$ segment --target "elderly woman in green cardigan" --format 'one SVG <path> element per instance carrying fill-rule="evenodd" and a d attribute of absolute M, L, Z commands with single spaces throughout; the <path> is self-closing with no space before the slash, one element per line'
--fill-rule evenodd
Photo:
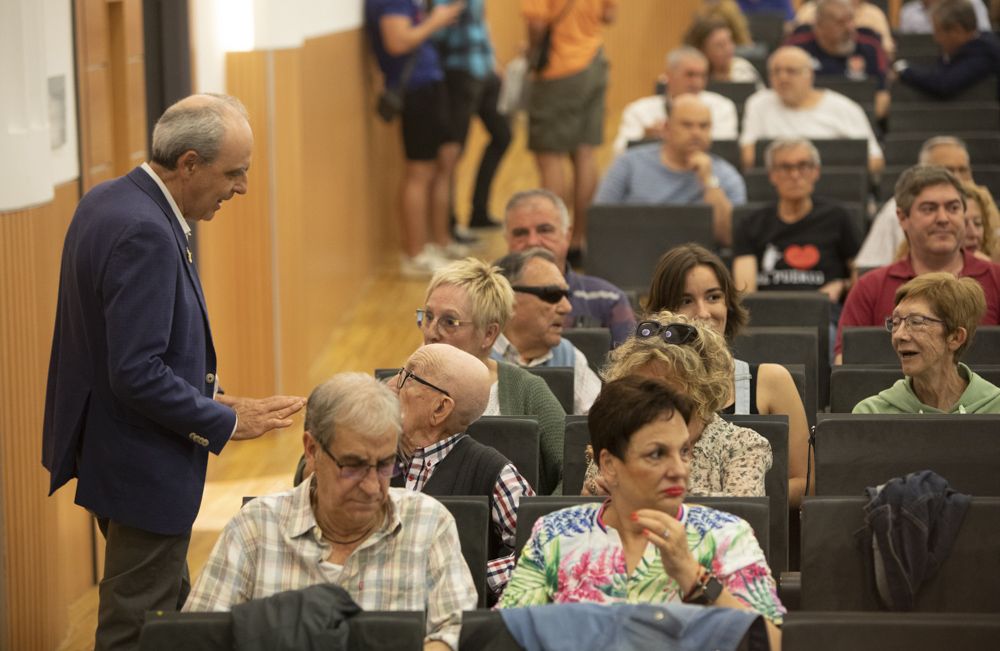
<path fill-rule="evenodd" d="M 538 419 L 540 436 L 540 486 L 536 487 L 538 494 L 560 493 L 561 483 L 565 413 L 544 380 L 519 367 L 489 358 L 494 342 L 513 312 L 514 295 L 510 285 L 498 268 L 472 257 L 452 263 L 436 272 L 428 285 L 424 306 L 417 310 L 417 322 L 422 332 L 425 344 L 442 343 L 450 344 L 480 359 L 489 369 L 492 382 L 489 401 L 484 415 L 528 416 Z"/>

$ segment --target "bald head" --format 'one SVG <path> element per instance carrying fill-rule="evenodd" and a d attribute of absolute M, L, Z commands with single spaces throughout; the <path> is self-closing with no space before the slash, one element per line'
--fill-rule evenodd
<path fill-rule="evenodd" d="M 800 48 L 793 46 L 784 46 L 777 49 L 768 60 L 769 81 L 772 88 L 786 106 L 796 108 L 805 102 L 813 91 L 813 61 L 809 54 Z"/>
<path fill-rule="evenodd" d="M 423 346 L 412 354 L 406 366 L 423 378 L 448 392 L 454 402 L 454 409 L 444 423 L 445 431 L 448 435 L 463 431 L 483 414 L 489 398 L 491 383 L 489 371 L 484 363 L 470 354 L 451 345 L 436 343 Z"/>
<path fill-rule="evenodd" d="M 674 98 L 671 103 L 669 113 L 664 132 L 664 142 L 663 146 L 677 158 L 685 158 L 695 151 L 705 152 L 711 147 L 711 128 L 712 118 L 710 108 L 695 95 L 687 94 Z"/>

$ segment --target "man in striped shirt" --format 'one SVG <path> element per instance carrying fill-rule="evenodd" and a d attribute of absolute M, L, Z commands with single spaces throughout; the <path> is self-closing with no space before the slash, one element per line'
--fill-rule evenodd
<path fill-rule="evenodd" d="M 491 591 L 498 596 L 506 584 L 515 563 L 514 552 L 517 510 L 521 496 L 534 496 L 534 490 L 508 459 L 495 450 L 470 438 L 465 431 L 471 423 L 480 418 L 488 402 L 491 384 L 488 367 L 472 355 L 448 344 L 427 344 L 413 353 L 391 385 L 396 389 L 402 409 L 403 431 L 400 449 L 405 460 L 402 474 L 393 480 L 393 485 L 433 495 L 483 495 L 489 497 L 492 525 L 489 534 L 489 560 L 487 568 L 487 582 Z"/>
<path fill-rule="evenodd" d="M 364 373 L 339 374 L 313 391 L 308 400 L 303 439 L 306 457 L 315 472 L 293 490 L 252 500 L 228 523 L 185 604 L 185 611 L 226 611 L 246 601 L 322 583 L 334 583 L 342 587 L 364 610 L 426 611 L 425 651 L 457 651 L 462 611 L 476 608 L 478 594 L 463 558 L 454 519 L 441 503 L 420 493 L 388 486 L 397 469 L 396 455 L 401 427 L 399 401 L 387 387 Z"/>

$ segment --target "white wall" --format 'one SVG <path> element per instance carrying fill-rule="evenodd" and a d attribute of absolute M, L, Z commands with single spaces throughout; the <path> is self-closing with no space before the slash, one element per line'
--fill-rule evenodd
<path fill-rule="evenodd" d="M 78 176 L 75 95 L 73 83 L 73 62 L 70 0 L 4 0 L 0 5 L 0 94 L 0 211 L 14 210 L 49 201 L 53 196 L 53 184 L 70 180 Z M 49 77 L 62 78 L 60 111 L 50 112 Z M 50 115 L 61 120 L 50 131 Z M 53 142 L 52 134 L 57 134 L 58 142 Z"/>
<path fill-rule="evenodd" d="M 195 73 L 195 90 L 199 92 L 219 92 L 225 89 L 224 66 L 225 52 L 255 49 L 274 49 L 299 47 L 306 38 L 358 28 L 362 25 L 364 0 L 190 0 Z"/>

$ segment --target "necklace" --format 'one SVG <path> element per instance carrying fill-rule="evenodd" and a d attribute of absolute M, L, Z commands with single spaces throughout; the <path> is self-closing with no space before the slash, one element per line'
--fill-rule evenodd
<path fill-rule="evenodd" d="M 343 541 L 336 540 L 323 533 L 323 538 L 330 542 L 334 544 L 341 545 L 347 545 L 356 543 L 360 541 L 366 537 L 371 531 L 374 527 L 374 522 L 357 538 L 351 540 Z"/>

